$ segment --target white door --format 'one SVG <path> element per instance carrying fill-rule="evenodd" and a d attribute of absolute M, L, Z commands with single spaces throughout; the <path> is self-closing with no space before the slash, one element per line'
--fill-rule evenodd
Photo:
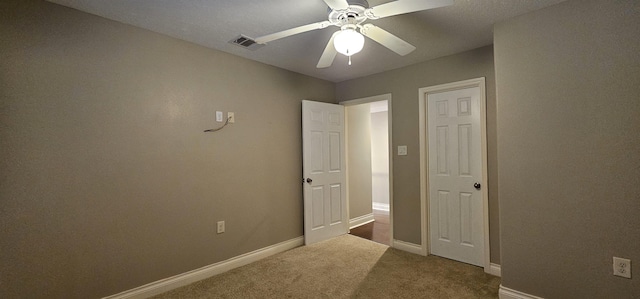
<path fill-rule="evenodd" d="M 344 136 L 344 106 L 310 101 L 302 101 L 303 163 L 304 223 L 305 244 L 310 244 L 348 233 L 348 219 L 346 197 L 345 153 Z"/>
<path fill-rule="evenodd" d="M 432 254 L 484 267 L 484 232 L 482 187 L 482 171 L 480 87 L 473 87 L 444 92 L 429 94 L 427 99 L 428 119 L 428 148 L 429 182 L 430 250 Z"/>

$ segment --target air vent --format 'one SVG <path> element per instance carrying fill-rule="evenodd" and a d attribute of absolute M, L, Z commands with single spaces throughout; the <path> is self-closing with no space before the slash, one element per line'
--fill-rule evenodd
<path fill-rule="evenodd" d="M 256 41 L 249 37 L 242 35 L 240 35 L 233 39 L 233 40 L 229 41 L 229 43 L 251 50 L 255 50 L 264 46 L 264 44 L 262 44 L 256 43 Z"/>

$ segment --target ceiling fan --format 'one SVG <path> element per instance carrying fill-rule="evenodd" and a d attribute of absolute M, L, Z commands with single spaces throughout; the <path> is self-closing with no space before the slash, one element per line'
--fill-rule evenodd
<path fill-rule="evenodd" d="M 316 68 L 325 68 L 331 66 L 337 53 L 343 54 L 349 57 L 349 64 L 351 64 L 351 55 L 358 53 L 364 46 L 364 35 L 402 56 L 406 55 L 415 50 L 414 46 L 381 28 L 371 24 L 362 24 L 369 19 L 378 19 L 396 15 L 452 5 L 454 0 L 398 0 L 371 7 L 366 0 L 323 0 L 328 6 L 328 20 L 301 26 L 256 38 L 255 42 L 259 44 L 265 44 L 272 41 L 308 31 L 326 28 L 330 26 L 336 26 L 341 29 L 335 32 L 331 37 L 318 63 Z"/>

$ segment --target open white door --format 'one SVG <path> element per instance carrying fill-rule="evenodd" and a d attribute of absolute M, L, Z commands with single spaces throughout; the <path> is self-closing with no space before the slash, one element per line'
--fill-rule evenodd
<path fill-rule="evenodd" d="M 303 163 L 304 225 L 305 244 L 311 244 L 337 236 L 348 233 L 348 219 L 346 197 L 346 190 L 344 128 L 344 107 L 340 105 L 309 101 L 304 100 L 302 104 Z"/>

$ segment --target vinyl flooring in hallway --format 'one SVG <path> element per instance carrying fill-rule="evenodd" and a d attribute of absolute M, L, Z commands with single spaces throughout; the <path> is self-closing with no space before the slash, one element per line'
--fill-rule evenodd
<path fill-rule="evenodd" d="M 374 210 L 374 221 L 351 229 L 349 234 L 370 240 L 372 241 L 390 246 L 390 224 L 388 212 L 385 212 Z"/>

